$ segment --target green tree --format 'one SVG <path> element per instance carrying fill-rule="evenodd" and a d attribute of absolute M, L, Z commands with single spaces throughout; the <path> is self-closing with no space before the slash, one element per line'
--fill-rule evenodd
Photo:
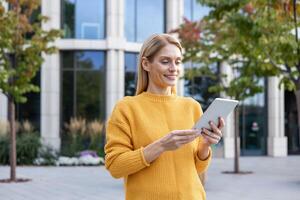
<path fill-rule="evenodd" d="M 271 76 L 277 76 L 281 79 L 279 87 L 283 86 L 286 90 L 294 90 L 297 98 L 298 118 L 300 125 L 300 51 L 298 37 L 298 28 L 299 24 L 298 19 L 300 11 L 300 5 L 294 0 L 198 0 L 202 5 L 207 6 L 211 9 L 210 13 L 201 20 L 193 22 L 186 19 L 182 25 L 172 32 L 177 32 L 185 50 L 184 60 L 201 63 L 202 67 L 198 69 L 198 74 L 202 75 L 211 74 L 210 67 L 212 63 L 227 63 L 231 66 L 234 76 L 229 82 L 221 81 L 228 76 L 225 74 L 215 75 L 220 84 L 208 88 L 211 92 L 222 92 L 231 97 L 240 100 L 250 97 L 262 91 L 262 86 L 259 85 L 259 81 L 262 77 Z M 236 124 L 235 133 L 235 172 L 239 172 L 238 160 L 239 148 L 237 148 L 238 128 Z M 235 117 L 237 122 L 238 108 Z"/>
<path fill-rule="evenodd" d="M 23 103 L 27 101 L 26 94 L 30 92 L 38 92 L 39 88 L 33 84 L 31 82 L 40 68 L 44 60 L 42 56 L 44 54 L 51 54 L 55 52 L 56 48 L 51 43 L 61 35 L 60 30 L 42 30 L 42 23 L 46 23 L 49 19 L 47 17 L 40 15 L 33 22 L 32 18 L 38 10 L 40 6 L 40 0 L 6 0 L 0 2 L 0 84 L 0 89 L 3 94 L 7 96 L 8 100 L 8 115 L 10 126 L 10 164 L 11 168 L 10 173 L 10 181 L 17 181 L 16 176 L 16 141 L 15 118 L 15 103 Z M 9 9 L 5 9 L 4 3 L 9 4 Z"/>

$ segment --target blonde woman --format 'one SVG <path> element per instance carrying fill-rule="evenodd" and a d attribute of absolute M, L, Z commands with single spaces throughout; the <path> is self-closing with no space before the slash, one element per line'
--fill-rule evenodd
<path fill-rule="evenodd" d="M 221 117 L 218 125 L 211 124 L 211 130 L 197 130 L 191 129 L 196 121 L 202 116 L 201 106 L 193 99 L 176 95 L 176 85 L 181 68 L 182 54 L 182 48 L 178 40 L 167 34 L 155 34 L 145 41 L 140 52 L 138 66 L 138 77 L 136 95 L 132 97 L 125 97 L 117 103 L 107 123 L 106 137 L 107 141 L 105 148 L 105 166 L 114 178 L 124 178 L 126 200 L 204 200 L 206 195 L 198 175 L 207 169 L 211 158 L 211 145 L 219 142 L 222 136 L 221 129 L 224 125 L 224 121 Z"/>

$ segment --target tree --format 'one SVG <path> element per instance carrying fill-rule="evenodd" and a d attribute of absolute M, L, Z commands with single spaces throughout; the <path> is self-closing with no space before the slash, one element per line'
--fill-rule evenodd
<path fill-rule="evenodd" d="M 8 99 L 8 115 L 10 126 L 10 177 L 9 181 L 19 181 L 16 178 L 16 141 L 15 118 L 15 103 L 23 103 L 27 101 L 26 94 L 30 92 L 38 92 L 39 88 L 31 83 L 44 60 L 41 54 L 51 54 L 55 52 L 56 48 L 51 43 L 61 35 L 61 31 L 52 29 L 47 31 L 42 29 L 42 23 L 47 22 L 48 18 L 44 16 L 40 15 L 33 22 L 32 18 L 38 10 L 40 6 L 40 0 L 6 0 L 0 2 L 0 84 L 0 90 Z M 10 9 L 6 10 L 4 6 L 4 2 L 8 3 Z"/>
<path fill-rule="evenodd" d="M 299 22 L 297 21 L 300 11 L 300 7 L 296 0 L 207 0 L 198 0 L 202 5 L 207 6 L 211 9 L 210 13 L 200 21 L 193 22 L 186 19 L 184 23 L 176 30 L 172 32 L 177 32 L 185 50 L 184 61 L 192 61 L 197 63 L 201 63 L 202 67 L 198 69 L 198 73 L 204 75 L 211 72 L 210 67 L 211 63 L 222 63 L 226 62 L 230 65 L 235 76 L 227 84 L 222 80 L 228 76 L 225 73 L 217 76 L 220 84 L 209 88 L 211 92 L 223 92 L 233 98 L 240 100 L 250 97 L 262 91 L 262 86 L 259 85 L 259 81 L 262 77 L 271 76 L 277 76 L 281 79 L 279 87 L 283 86 L 288 90 L 294 90 L 297 98 L 298 114 L 299 125 L 300 123 L 300 51 L 298 37 L 298 30 Z M 239 172 L 237 143 L 235 143 L 235 173 Z M 236 124 L 235 133 L 235 141 L 239 138 L 238 127 Z M 236 117 L 239 111 L 237 110 L 235 114 Z M 237 123 L 239 118 L 235 117 Z"/>

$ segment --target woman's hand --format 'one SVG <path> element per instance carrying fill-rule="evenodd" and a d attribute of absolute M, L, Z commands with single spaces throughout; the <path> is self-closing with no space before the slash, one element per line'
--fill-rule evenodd
<path fill-rule="evenodd" d="M 222 136 L 221 129 L 224 127 L 225 123 L 223 118 L 220 118 L 218 126 L 211 124 L 211 130 L 203 129 L 202 131 L 197 129 L 183 130 L 175 130 L 171 132 L 162 138 L 152 143 L 145 147 L 144 151 L 144 155 L 146 162 L 150 163 L 156 159 L 161 154 L 166 151 L 175 150 L 186 144 L 191 142 L 199 136 L 201 135 L 204 139 L 204 145 L 202 145 L 198 152 L 198 157 L 203 160 L 209 155 L 208 149 L 211 144 L 217 144 L 220 140 Z"/>
<path fill-rule="evenodd" d="M 199 130 L 192 129 L 190 130 L 175 130 L 171 132 L 162 138 L 158 140 L 155 141 L 144 148 L 144 157 L 147 163 L 150 163 L 160 156 L 163 152 L 177 149 L 185 144 L 186 144 L 192 141 L 196 138 L 201 135 L 201 131 Z"/>
<path fill-rule="evenodd" d="M 224 119 L 220 117 L 219 120 L 218 126 L 217 127 L 214 123 L 210 123 L 211 130 L 210 130 L 203 128 L 201 134 L 204 139 L 203 142 L 198 148 L 198 158 L 201 160 L 205 160 L 208 158 L 209 154 L 209 148 L 212 144 L 216 144 L 220 141 L 222 137 L 222 133 L 221 130 L 225 125 Z"/>
<path fill-rule="evenodd" d="M 222 133 L 221 129 L 225 126 L 225 122 L 223 118 L 221 117 L 220 116 L 218 126 L 217 126 L 212 122 L 210 122 L 211 131 L 205 128 L 202 129 L 202 135 L 205 140 L 205 141 L 208 145 L 215 144 L 219 143 L 222 137 Z"/>
<path fill-rule="evenodd" d="M 200 136 L 201 132 L 200 130 L 192 129 L 188 130 L 175 130 L 171 132 L 159 140 L 159 142 L 164 150 L 165 151 L 175 150 L 184 145 L 192 141 L 197 137 Z"/>

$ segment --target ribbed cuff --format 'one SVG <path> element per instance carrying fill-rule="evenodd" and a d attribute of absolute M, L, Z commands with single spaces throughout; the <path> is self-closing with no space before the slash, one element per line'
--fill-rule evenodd
<path fill-rule="evenodd" d="M 149 167 L 150 165 L 151 164 L 147 162 L 144 156 L 144 150 L 143 152 L 144 148 L 145 147 L 141 147 L 140 149 L 140 153 L 142 160 L 145 165 L 145 166 Z"/>
<path fill-rule="evenodd" d="M 209 153 L 208 157 L 204 160 L 201 160 L 198 156 L 197 152 L 196 151 L 195 159 L 195 163 L 198 173 L 202 173 L 202 172 L 206 171 L 210 163 L 212 155 L 212 151 L 210 147 L 209 148 Z"/>

